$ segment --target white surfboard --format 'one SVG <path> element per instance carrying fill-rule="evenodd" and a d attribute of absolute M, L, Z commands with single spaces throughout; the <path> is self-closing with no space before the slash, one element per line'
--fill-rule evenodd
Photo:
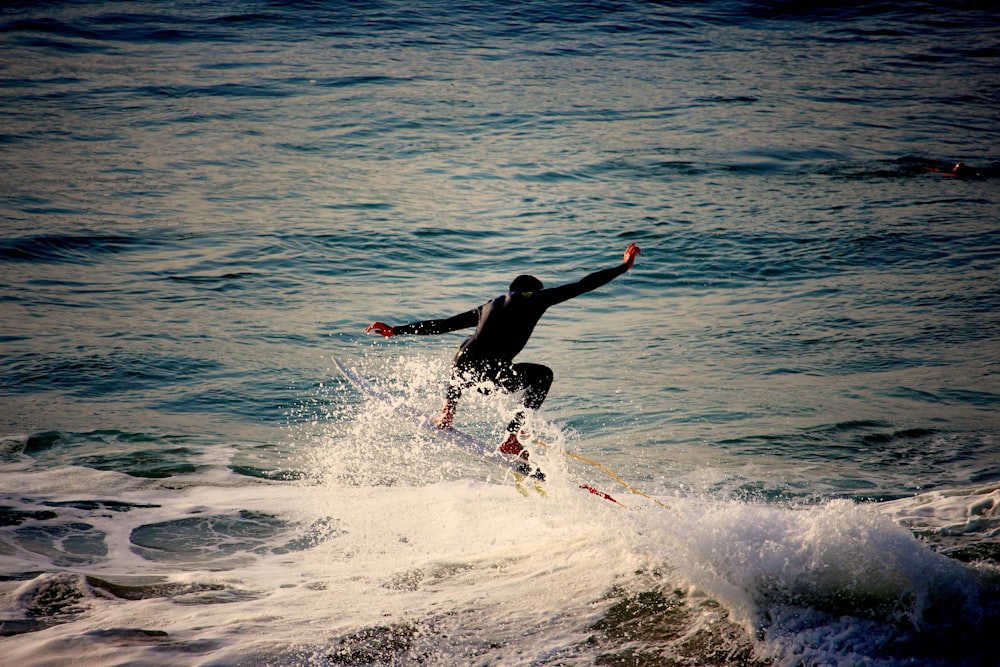
<path fill-rule="evenodd" d="M 433 416 L 388 395 L 357 374 L 334 357 L 333 361 L 338 369 L 356 388 L 369 397 L 377 400 L 392 408 L 395 413 L 429 433 L 450 443 L 474 455 L 481 457 L 522 474 L 532 474 L 537 468 L 522 460 L 506 456 L 500 453 L 497 446 L 454 428 L 440 429 L 433 422 Z"/>
<path fill-rule="evenodd" d="M 334 364 L 350 383 L 363 394 L 388 406 L 397 414 L 425 431 L 462 449 L 469 453 L 495 463 L 514 472 L 517 479 L 518 490 L 525 493 L 521 483 L 526 476 L 535 474 L 538 469 L 529 462 L 503 455 L 495 445 L 454 428 L 440 429 L 433 423 L 433 416 L 385 393 L 335 358 Z M 611 496 L 589 485 L 581 484 L 578 488 L 612 503 L 621 504 Z M 537 481 L 532 479 L 538 492 L 543 493 Z"/>

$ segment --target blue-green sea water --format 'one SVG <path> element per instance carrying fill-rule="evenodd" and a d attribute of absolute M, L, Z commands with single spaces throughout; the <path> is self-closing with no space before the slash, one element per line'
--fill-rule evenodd
<path fill-rule="evenodd" d="M 997 665 L 1000 658 L 1000 181 L 1000 12 L 984 2 L 450 2 L 223 2 L 140 0 L 3 4 L 0 21 L 0 662 L 13 665 Z M 557 378 L 543 408 L 531 418 L 532 456 L 548 474 L 543 493 L 520 494 L 508 472 L 463 453 L 366 400 L 336 373 L 335 357 L 400 400 L 437 412 L 453 354 L 466 333 L 381 339 L 363 331 L 374 319 L 396 324 L 458 314 L 504 292 L 514 275 L 529 273 L 554 286 L 616 264 L 631 241 L 643 252 L 627 275 L 547 312 L 519 360 L 548 364 Z M 499 444 L 515 397 L 469 395 L 455 426 Z M 583 483 L 614 495 L 620 507 L 578 490 Z"/>

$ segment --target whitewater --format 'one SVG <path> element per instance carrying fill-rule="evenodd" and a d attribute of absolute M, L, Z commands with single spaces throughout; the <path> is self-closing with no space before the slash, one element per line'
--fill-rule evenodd
<path fill-rule="evenodd" d="M 784 2 L 618 3 L 295 2 L 104 1 L 3 6 L 0 20 L 0 663 L 14 665 L 668 665 L 940 667 L 1000 664 L 1000 531 L 998 232 L 997 11 L 979 3 L 804 5 Z M 375 319 L 396 324 L 460 314 L 500 294 L 522 273 L 556 286 L 618 263 L 631 241 L 644 250 L 633 268 L 610 284 L 547 311 L 518 360 L 550 365 L 556 378 L 544 407 L 529 420 L 531 456 L 547 474 L 543 488 L 519 488 L 510 472 L 432 436 L 346 383 L 333 362 L 339 359 L 392 398 L 432 414 L 440 410 L 451 359 L 467 332 L 383 339 L 364 332 Z M 500 443 L 518 397 L 467 392 L 455 426 L 488 442 Z M 582 484 L 610 493 L 620 505 L 579 490 Z"/>

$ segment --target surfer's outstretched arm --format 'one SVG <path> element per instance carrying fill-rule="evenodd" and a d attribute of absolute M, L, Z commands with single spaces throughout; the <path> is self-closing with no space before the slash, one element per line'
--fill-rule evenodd
<path fill-rule="evenodd" d="M 374 322 L 365 329 L 367 333 L 376 333 L 385 337 L 400 335 L 435 335 L 477 326 L 479 315 L 477 308 L 464 313 L 448 318 L 421 321 L 394 327 L 379 321 Z"/>
<path fill-rule="evenodd" d="M 642 253 L 640 249 L 633 241 L 625 250 L 622 263 L 616 266 L 589 274 L 579 281 L 556 287 L 544 291 L 547 299 L 552 306 L 598 288 L 602 286 L 631 269 L 635 261 L 636 256 Z"/>

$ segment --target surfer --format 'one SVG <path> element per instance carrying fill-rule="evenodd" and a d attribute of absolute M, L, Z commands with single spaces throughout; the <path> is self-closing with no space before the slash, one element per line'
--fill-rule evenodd
<path fill-rule="evenodd" d="M 969 167 L 961 162 L 959 162 L 947 169 L 936 167 L 927 167 L 926 170 L 931 172 L 940 174 L 945 177 L 960 177 L 981 176 L 975 169 Z"/>
<path fill-rule="evenodd" d="M 619 265 L 592 273 L 577 282 L 549 288 L 534 276 L 520 275 L 513 280 L 507 293 L 490 300 L 478 307 L 450 318 L 426 320 L 393 327 L 377 320 L 365 329 L 386 337 L 401 335 L 436 335 L 476 326 L 475 332 L 462 343 L 453 361 L 444 408 L 434 423 L 441 429 L 451 428 L 459 400 L 464 390 L 477 385 L 480 392 L 489 393 L 496 389 L 509 393 L 524 390 L 520 403 L 521 407 L 507 426 L 508 438 L 500 445 L 500 451 L 509 456 L 528 460 L 528 452 L 518 440 L 518 434 L 526 416 L 525 410 L 537 410 L 545 400 L 553 379 L 553 371 L 545 365 L 530 363 L 514 363 L 513 359 L 526 345 L 538 321 L 548 308 L 603 286 L 632 267 L 641 249 L 632 242 L 624 252 L 623 262 Z"/>
<path fill-rule="evenodd" d="M 933 173 L 939 174 L 944 177 L 957 178 L 981 178 L 994 177 L 1000 174 L 1000 169 L 995 164 L 993 167 L 981 168 L 969 166 L 962 162 L 953 163 L 950 167 L 945 167 L 937 165 L 925 166 L 923 170 Z"/>

